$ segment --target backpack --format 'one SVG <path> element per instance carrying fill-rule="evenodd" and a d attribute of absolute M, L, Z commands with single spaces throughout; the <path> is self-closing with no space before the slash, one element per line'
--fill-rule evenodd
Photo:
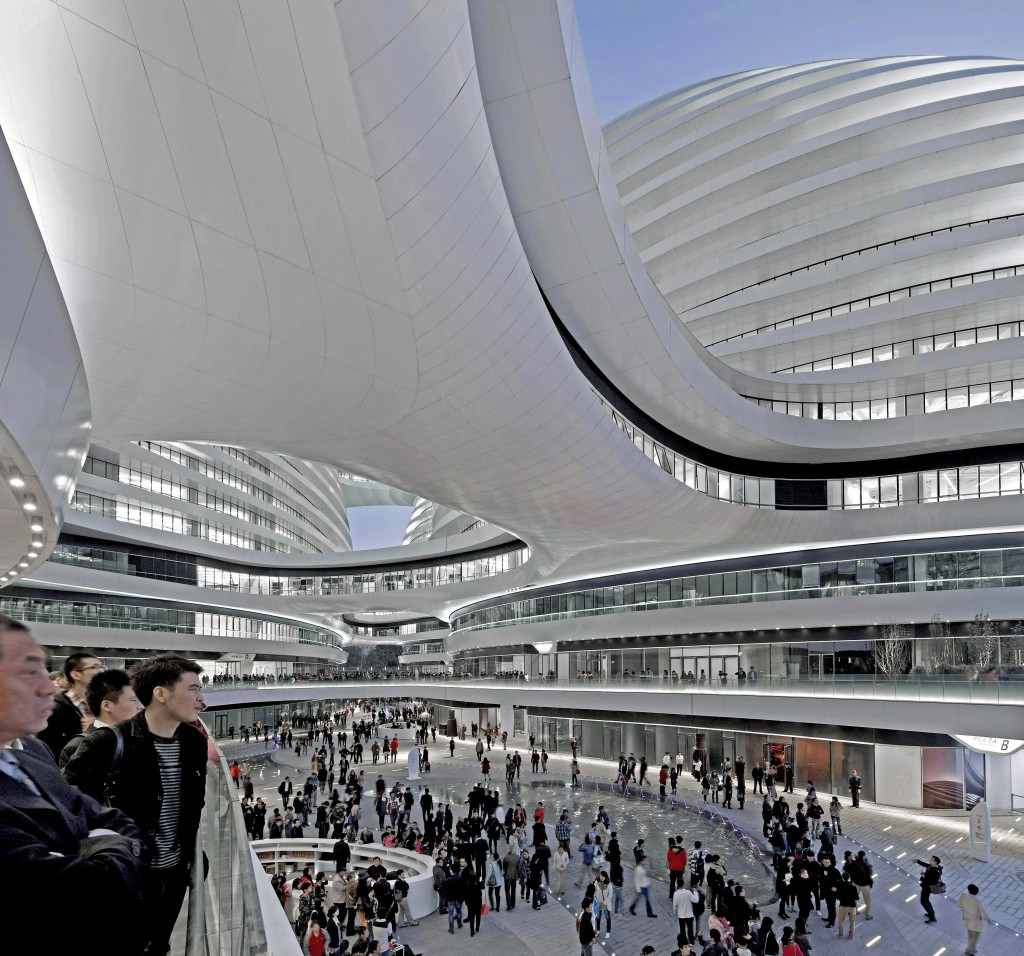
<path fill-rule="evenodd" d="M 706 898 L 704 892 L 697 888 L 698 900 L 692 904 L 692 908 L 695 919 L 700 917 L 704 913 L 706 906 Z"/>
<path fill-rule="evenodd" d="M 785 944 L 782 948 L 782 956 L 803 956 L 802 948 L 794 941 Z"/>
<path fill-rule="evenodd" d="M 698 882 L 703 882 L 705 874 L 705 867 L 703 851 L 698 851 L 691 857 L 690 864 L 690 870 L 692 875 L 697 878 Z"/>

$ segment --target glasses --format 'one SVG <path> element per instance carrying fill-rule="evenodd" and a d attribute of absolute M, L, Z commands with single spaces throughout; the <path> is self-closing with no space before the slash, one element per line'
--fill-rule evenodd
<path fill-rule="evenodd" d="M 98 662 L 80 669 L 83 671 L 96 671 L 100 672 L 106 670 L 106 666 L 103 664 Z"/>

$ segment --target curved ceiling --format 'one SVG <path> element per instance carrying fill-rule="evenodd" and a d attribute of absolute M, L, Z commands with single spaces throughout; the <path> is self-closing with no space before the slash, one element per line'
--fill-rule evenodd
<path fill-rule="evenodd" d="M 273 2 L 220 5 L 191 0 L 101 6 L 26 0 L 9 10 L 0 37 L 0 119 L 56 270 L 83 351 L 98 437 L 221 442 L 327 462 L 474 515 L 516 534 L 533 548 L 532 576 L 675 561 L 683 551 L 966 527 L 1006 518 L 1002 502 L 901 509 L 899 521 L 880 513 L 778 514 L 715 502 L 682 486 L 636 449 L 601 407 L 551 323 L 534 274 L 564 317 L 602 346 L 602 367 L 621 376 L 628 394 L 681 432 L 750 456 L 870 457 L 905 439 L 880 427 L 855 434 L 770 413 L 739 396 L 738 385 L 762 379 L 708 354 L 674 315 L 648 275 L 628 230 L 589 93 L 571 5 L 431 1 L 408 4 Z M 550 211 L 529 205 L 530 179 L 554 192 Z"/>

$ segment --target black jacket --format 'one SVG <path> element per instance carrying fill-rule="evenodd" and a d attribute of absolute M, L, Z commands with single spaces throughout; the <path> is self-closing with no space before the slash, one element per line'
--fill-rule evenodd
<path fill-rule="evenodd" d="M 59 758 L 63 747 L 74 737 L 82 733 L 82 715 L 78 708 L 67 696 L 66 692 L 61 692 L 54 697 L 55 708 L 49 719 L 46 727 L 36 737 L 45 743 L 53 753 L 55 759 Z"/>
<path fill-rule="evenodd" d="M 95 912 L 105 911 L 114 899 L 122 909 L 135 894 L 141 864 L 139 830 L 123 813 L 102 805 L 67 784 L 58 771 L 50 750 L 38 740 L 27 738 L 22 741 L 24 749 L 15 753 L 20 766 L 45 796 L 36 796 L 27 786 L 0 772 L 0 896 L 6 901 L 12 916 L 28 887 L 36 887 Z M 94 944 L 87 933 L 74 946 L 76 953 L 110 952 L 109 938 L 101 933 Z M 90 829 L 109 829 L 125 838 L 87 838 Z"/>
<path fill-rule="evenodd" d="M 121 810 L 134 821 L 142 832 L 142 838 L 151 856 L 156 853 L 156 838 L 163 793 L 156 750 L 143 712 L 117 725 L 123 739 L 123 752 L 115 770 L 111 773 L 116 744 L 115 732 L 105 728 L 88 735 L 64 769 L 64 774 L 69 783 L 101 802 L 110 777 L 109 804 Z M 182 861 L 191 862 L 205 796 L 207 742 L 202 733 L 194 727 L 182 724 L 179 728 L 182 785 L 180 798 L 179 839 Z"/>

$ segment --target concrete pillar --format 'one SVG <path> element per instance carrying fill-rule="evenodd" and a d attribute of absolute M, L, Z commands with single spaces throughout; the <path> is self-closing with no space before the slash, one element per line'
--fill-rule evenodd
<path fill-rule="evenodd" d="M 498 718 L 502 731 L 507 731 L 510 737 L 513 733 L 514 723 L 513 705 L 509 703 L 500 705 L 498 709 Z"/>
<path fill-rule="evenodd" d="M 986 780 L 986 800 L 993 811 L 1011 808 L 1012 781 L 1011 766 L 1011 757 L 1006 755 L 986 754 L 985 758 Z"/>

